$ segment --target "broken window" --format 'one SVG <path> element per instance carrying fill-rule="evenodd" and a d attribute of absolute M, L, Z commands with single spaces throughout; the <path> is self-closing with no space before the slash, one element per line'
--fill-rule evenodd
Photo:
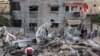
<path fill-rule="evenodd" d="M 78 27 L 78 23 L 77 25 L 71 25 L 71 27 Z"/>
<path fill-rule="evenodd" d="M 35 33 L 37 25 L 37 23 L 29 23 L 29 28 L 30 26 L 29 30 Z"/>
<path fill-rule="evenodd" d="M 29 6 L 29 12 L 30 10 L 29 14 L 29 17 L 32 18 L 38 18 L 38 6 L 36 5 L 32 5 L 34 6 Z"/>
<path fill-rule="evenodd" d="M 22 23 L 21 20 L 12 20 L 13 24 L 12 22 L 14 28 L 15 27 L 21 27 L 22 24 L 20 23 Z"/>
<path fill-rule="evenodd" d="M 12 10 L 19 10 L 17 11 L 21 10 L 20 2 L 12 2 Z"/>
<path fill-rule="evenodd" d="M 29 11 L 38 11 L 38 6 L 36 5 L 32 6 L 29 6 Z"/>
<path fill-rule="evenodd" d="M 77 11 L 77 6 L 72 6 L 71 9 L 71 11 Z"/>
<path fill-rule="evenodd" d="M 65 10 L 68 11 L 69 11 L 69 6 L 66 6 Z"/>
<path fill-rule="evenodd" d="M 51 28 L 58 28 L 59 27 L 59 23 L 52 23 Z"/>
<path fill-rule="evenodd" d="M 51 19 L 51 22 L 55 22 L 55 20 L 53 19 Z"/>
<path fill-rule="evenodd" d="M 37 27 L 37 23 L 29 23 L 29 27 Z"/>
<path fill-rule="evenodd" d="M 59 11 L 59 6 L 57 5 L 53 6 L 51 6 L 51 11 Z"/>

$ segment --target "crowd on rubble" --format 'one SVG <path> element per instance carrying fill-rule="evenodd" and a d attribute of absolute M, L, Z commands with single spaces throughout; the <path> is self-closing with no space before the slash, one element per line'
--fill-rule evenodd
<path fill-rule="evenodd" d="M 92 39 L 97 36 L 97 30 L 89 32 L 88 31 L 86 27 L 85 26 L 85 25 L 80 24 L 77 28 L 77 30 L 81 33 L 78 35 L 82 38 L 80 39 Z M 11 53 L 11 55 L 16 56 L 22 56 L 24 54 L 27 56 L 32 56 L 32 52 L 35 50 L 33 49 L 32 48 L 29 44 L 25 50 L 25 53 L 20 51 L 20 48 L 17 48 L 14 53 Z M 63 33 L 60 32 L 62 36 L 64 35 L 64 31 L 61 32 Z M 48 34 L 48 30 L 46 28 L 46 34 L 47 32 L 46 36 Z M 88 52 L 92 53 L 93 54 L 89 48 Z M 27 51 L 29 48 L 29 54 Z M 61 36 L 60 35 L 60 37 L 61 37 Z"/>
<path fill-rule="evenodd" d="M 98 31 L 97 30 L 91 31 L 89 32 L 85 26 L 85 25 L 80 24 L 78 27 L 78 29 L 80 32 L 80 36 L 83 40 L 84 38 L 87 39 L 94 39 L 92 38 L 97 37 Z"/>
<path fill-rule="evenodd" d="M 83 40 L 84 39 L 84 40 L 87 40 L 87 39 L 94 39 L 95 37 L 97 37 L 97 33 L 99 32 L 96 30 L 95 31 L 91 31 L 89 32 L 85 25 L 81 23 L 81 24 L 80 24 L 77 26 L 77 29 L 76 29 L 79 33 L 76 33 L 77 35 L 79 35 L 80 38 L 81 39 Z M 20 47 L 16 48 L 16 50 L 14 50 L 12 53 L 10 53 L 11 54 L 11 56 L 23 56 L 24 54 L 25 56 L 33 56 L 33 53 L 37 52 L 32 47 L 31 45 L 27 45 L 27 47 L 24 50 L 21 50 L 21 48 Z M 68 33 L 73 33 L 73 30 L 72 30 L 71 26 L 69 27 L 69 29 L 66 30 L 69 31 L 66 33 L 66 31 L 64 29 L 61 29 L 61 31 L 53 33 L 55 35 L 58 33 L 59 33 L 58 36 L 55 37 L 55 36 L 53 36 L 55 38 L 57 37 L 59 39 L 59 38 L 63 38 L 63 39 L 66 38 L 66 34 L 68 34 Z M 43 42 L 44 40 L 48 42 L 50 40 L 51 40 L 51 39 L 46 39 L 44 36 L 39 36 L 40 40 L 39 41 L 41 42 L 39 44 L 36 44 L 39 45 L 39 48 L 38 49 L 40 48 L 41 45 L 42 45 L 42 42 L 45 43 Z M 45 31 L 46 38 L 49 33 L 48 29 L 46 28 L 43 31 Z M 87 49 L 88 52 L 91 54 L 91 56 L 93 56 L 93 55 L 97 56 L 97 55 L 93 54 L 93 52 L 91 51 L 91 49 Z M 75 43 L 72 43 L 72 45 L 80 44 L 79 41 L 76 41 Z M 78 53 L 80 53 L 81 56 L 83 55 L 84 56 L 83 54 L 81 54 L 83 52 L 83 50 L 82 51 L 81 50 L 78 51 Z M 67 40 L 64 42 L 69 41 L 68 43 L 64 43 L 64 45 L 66 46 L 66 44 L 67 44 L 72 41 Z M 53 52 L 53 49 L 51 47 L 49 47 L 50 50 L 47 50 Z M 60 50 L 58 48 L 59 52 L 58 53 L 60 53 L 60 52 L 62 53 L 64 51 Z M 75 50 L 74 49 L 71 50 L 72 54 Z M 41 53 L 38 53 L 38 55 L 42 56 Z M 54 43 L 55 45 L 53 47 L 58 46 Z M 45 47 L 41 49 L 47 49 Z M 97 53 L 100 53 L 100 52 L 97 51 Z M 56 50 L 56 48 L 54 48 L 54 50 Z M 60 39 L 61 41 L 62 39 Z M 57 39 L 56 39 L 57 42 Z M 63 43 L 62 46 L 63 46 Z M 36 56 L 34 55 L 34 56 Z M 43 32 L 44 33 L 44 32 Z M 42 34 L 41 34 L 42 35 Z M 50 36 L 51 37 L 51 36 Z M 43 37 L 44 37 L 44 38 Z M 52 39 L 53 40 L 53 39 Z M 36 40 L 37 41 L 37 40 Z M 60 42 L 60 41 L 59 42 Z M 50 45 L 51 45 L 51 44 Z M 45 45 L 44 45 L 45 46 Z M 73 50 L 73 51 L 72 51 Z M 63 55 L 62 56 L 63 56 Z M 73 55 L 72 55 L 73 56 Z"/>

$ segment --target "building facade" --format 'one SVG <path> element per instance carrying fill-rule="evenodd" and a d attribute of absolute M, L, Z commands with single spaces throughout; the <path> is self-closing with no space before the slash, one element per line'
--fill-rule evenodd
<path fill-rule="evenodd" d="M 88 6 L 87 12 L 88 14 L 92 14 L 90 13 L 95 14 L 100 13 L 100 0 L 91 0 L 93 1 L 89 0 L 84 0 L 85 4 L 86 2 Z"/>
<path fill-rule="evenodd" d="M 46 22 L 54 20 L 52 21 L 55 21 L 56 28 L 57 26 L 59 29 L 60 25 L 62 25 L 65 20 L 67 20 L 69 24 L 76 24 L 80 23 L 82 18 L 84 17 L 85 11 L 86 9 L 83 7 L 87 4 L 83 2 L 85 1 L 83 0 L 12 0 L 12 15 L 14 23 L 14 26 L 23 27 L 26 29 L 29 29 L 31 27 L 37 27 L 41 25 Z M 73 18 L 73 22 L 72 20 Z"/>
<path fill-rule="evenodd" d="M 0 0 L 0 15 L 2 15 L 7 18 L 10 19 L 10 13 L 9 15 L 10 11 L 10 1 L 8 0 Z"/>

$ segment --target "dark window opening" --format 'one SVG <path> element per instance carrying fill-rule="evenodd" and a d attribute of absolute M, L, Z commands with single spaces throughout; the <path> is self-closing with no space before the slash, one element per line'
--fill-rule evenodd
<path fill-rule="evenodd" d="M 80 7 L 80 10 L 82 10 L 82 7 Z"/>
<path fill-rule="evenodd" d="M 59 23 L 52 23 L 51 28 L 58 28 L 59 27 Z"/>
<path fill-rule="evenodd" d="M 29 27 L 30 32 L 34 32 L 35 34 L 36 31 L 37 23 L 29 23 L 29 25 L 30 29 Z"/>
<path fill-rule="evenodd" d="M 38 11 L 38 6 L 36 5 L 34 6 L 29 6 L 29 11 Z"/>
<path fill-rule="evenodd" d="M 50 21 L 54 23 L 56 21 L 54 19 L 50 19 L 52 20 Z"/>
<path fill-rule="evenodd" d="M 12 20 L 13 22 L 13 27 L 21 27 L 22 23 L 21 20 Z"/>
<path fill-rule="evenodd" d="M 19 2 L 12 2 L 12 10 L 21 10 L 21 7 Z"/>
<path fill-rule="evenodd" d="M 51 11 L 59 11 L 59 6 L 51 6 Z"/>
<path fill-rule="evenodd" d="M 74 11 L 73 16 L 78 17 L 80 17 L 80 12 L 75 12 Z"/>
<path fill-rule="evenodd" d="M 29 23 L 29 27 L 37 27 L 37 23 Z"/>
<path fill-rule="evenodd" d="M 71 27 L 78 27 L 78 23 L 77 25 L 71 25 Z"/>
<path fill-rule="evenodd" d="M 65 10 L 68 11 L 69 11 L 69 6 L 66 6 Z"/>
<path fill-rule="evenodd" d="M 77 9 L 77 6 L 71 6 L 71 11 L 75 11 L 73 10 Z"/>
<path fill-rule="evenodd" d="M 92 5 L 95 7 L 96 7 L 96 4 Z"/>

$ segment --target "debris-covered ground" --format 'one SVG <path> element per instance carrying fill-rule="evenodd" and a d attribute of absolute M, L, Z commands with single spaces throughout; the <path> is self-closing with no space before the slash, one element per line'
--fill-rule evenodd
<path fill-rule="evenodd" d="M 69 33 L 68 31 L 66 35 L 62 34 L 63 35 L 59 34 L 62 32 L 57 32 L 51 33 L 47 35 L 43 34 L 45 33 L 47 34 L 44 29 L 44 26 L 42 30 L 41 27 L 38 32 L 37 30 L 37 33 L 36 38 L 24 38 L 16 39 L 18 38 L 8 32 L 6 29 L 6 27 L 3 27 L 1 30 L 1 32 L 0 37 L 2 41 L 1 41 L 3 44 L 3 48 L 2 48 L 4 52 L 3 56 L 7 56 L 5 54 L 9 53 L 11 54 L 15 49 L 16 51 L 16 47 L 21 47 L 23 53 L 24 53 L 25 47 L 26 46 L 28 45 L 26 44 L 31 44 L 34 50 L 33 55 L 36 56 L 100 56 L 100 39 L 99 37 L 95 37 L 89 38 L 91 37 L 87 38 L 85 37 L 81 38 L 81 36 L 72 34 L 71 35 L 69 30 L 68 29 Z"/>
<path fill-rule="evenodd" d="M 99 39 L 98 41 L 95 40 L 99 38 L 96 38 L 92 40 L 93 39 L 89 40 L 91 39 L 87 40 L 82 39 L 79 41 L 68 40 L 60 38 L 56 38 L 54 39 L 52 40 L 54 41 L 51 41 L 47 43 L 47 42 L 43 44 L 45 45 L 40 45 L 37 47 L 38 46 L 35 47 L 33 46 L 35 50 L 34 53 L 35 56 L 41 55 L 39 56 L 43 55 L 41 56 L 92 56 L 96 55 L 99 56 L 100 50 L 99 51 L 100 45 L 99 41 L 98 43 Z"/>

